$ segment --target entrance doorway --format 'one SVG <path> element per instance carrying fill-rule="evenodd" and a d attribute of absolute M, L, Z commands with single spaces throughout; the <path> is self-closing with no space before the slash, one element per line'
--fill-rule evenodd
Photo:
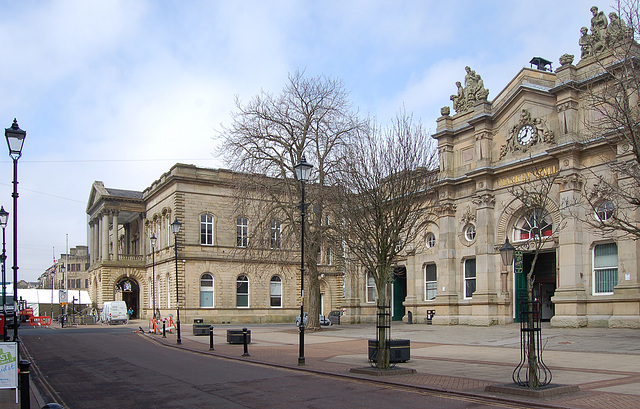
<path fill-rule="evenodd" d="M 555 315 L 555 307 L 551 300 L 556 288 L 556 252 L 552 251 L 539 253 L 533 273 L 534 282 L 532 291 L 533 299 L 541 301 L 541 320 L 548 321 Z M 534 257 L 534 253 L 524 253 L 522 259 L 522 274 L 515 274 L 514 284 L 515 322 L 520 322 L 520 302 L 527 299 L 527 293 L 526 276 L 530 269 Z"/>
<path fill-rule="evenodd" d="M 131 319 L 135 318 L 139 318 L 139 292 L 140 294 L 139 286 L 136 280 L 128 277 L 123 277 L 117 282 L 116 287 L 116 292 L 121 294 L 122 299 L 126 304 L 128 309 L 133 311 L 129 318 Z M 118 298 L 116 293 L 116 299 Z"/>
<path fill-rule="evenodd" d="M 407 287 L 406 267 L 402 266 L 394 268 L 392 288 L 393 286 L 392 297 L 392 321 L 402 321 L 405 314 L 405 309 L 404 302 L 406 297 Z"/>

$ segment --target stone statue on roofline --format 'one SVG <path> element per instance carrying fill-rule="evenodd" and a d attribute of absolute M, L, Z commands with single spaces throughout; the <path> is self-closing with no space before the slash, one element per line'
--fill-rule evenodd
<path fill-rule="evenodd" d="M 477 101 L 486 101 L 489 93 L 488 89 L 484 88 L 484 84 L 480 75 L 478 74 L 468 66 L 465 67 L 466 73 L 463 87 L 460 81 L 456 82 L 457 89 L 457 94 L 450 97 L 453 102 L 454 109 L 457 113 L 469 111 L 474 106 Z"/>
<path fill-rule="evenodd" d="M 590 9 L 592 13 L 590 33 L 587 27 L 580 28 L 581 35 L 579 42 L 581 49 L 581 58 L 584 58 L 595 55 L 607 48 L 611 48 L 624 41 L 633 39 L 633 32 L 615 12 L 611 12 L 608 19 L 604 12 L 598 10 L 598 7 L 594 6 Z"/>

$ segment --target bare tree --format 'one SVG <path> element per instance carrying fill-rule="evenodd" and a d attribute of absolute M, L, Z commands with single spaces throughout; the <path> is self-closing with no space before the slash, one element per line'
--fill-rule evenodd
<path fill-rule="evenodd" d="M 526 251 L 534 255 L 529 269 L 526 273 L 527 304 L 519 306 L 528 313 L 525 318 L 528 322 L 528 329 L 534 328 L 534 316 L 535 308 L 532 304 L 534 300 L 533 294 L 535 266 L 541 252 L 553 239 L 564 225 L 562 209 L 552 198 L 558 182 L 559 174 L 540 167 L 532 160 L 532 171 L 526 183 L 510 187 L 508 192 L 514 197 L 514 201 L 507 209 L 517 221 L 514 227 L 514 232 L 524 241 L 516 247 L 521 251 Z M 526 385 L 531 388 L 536 388 L 547 384 L 546 368 L 541 358 L 542 351 L 538 349 L 537 333 L 530 329 L 523 341 L 524 360 L 514 372 L 514 376 L 520 377 L 519 369 L 526 369 Z M 524 300 L 516 300 L 519 304 Z"/>
<path fill-rule="evenodd" d="M 231 169 L 246 175 L 238 186 L 240 210 L 249 206 L 260 206 L 252 214 L 258 219 L 251 223 L 253 227 L 250 233 L 249 246 L 256 251 L 251 253 L 254 262 L 258 252 L 262 255 L 273 254 L 272 249 L 258 236 L 269 230 L 273 220 L 282 220 L 282 246 L 291 249 L 299 243 L 300 219 L 295 203 L 299 202 L 301 195 L 301 184 L 295 180 L 294 166 L 304 157 L 314 166 L 311 179 L 307 185 L 307 202 L 312 215 L 305 227 L 305 258 L 308 284 L 306 293 L 309 313 L 307 329 L 319 329 L 320 301 L 320 285 L 318 275 L 318 250 L 326 235 L 327 226 L 321 223 L 330 197 L 326 189 L 336 181 L 336 167 L 344 150 L 361 124 L 348 99 L 348 94 L 340 80 L 324 77 L 306 78 L 303 72 L 298 71 L 289 75 L 288 82 L 277 97 L 263 91 L 245 104 L 236 98 L 236 111 L 233 115 L 233 123 L 220 132 L 221 152 Z M 282 254 L 280 250 L 276 257 L 281 260 Z"/>
<path fill-rule="evenodd" d="M 373 124 L 357 136 L 341 164 L 340 190 L 342 194 L 341 207 L 335 211 L 342 217 L 341 231 L 346 240 L 348 254 L 357 261 L 365 272 L 373 275 L 376 284 L 378 317 L 385 313 L 388 301 L 387 285 L 391 280 L 394 266 L 400 253 L 418 242 L 424 220 L 425 211 L 435 199 L 432 188 L 437 168 L 437 153 L 434 142 L 420 124 L 414 124 L 412 118 L 403 112 L 396 117 L 391 126 L 385 129 Z M 378 338 L 382 345 L 378 345 L 377 367 L 383 369 L 389 368 L 389 360 L 385 328 L 378 322 L 379 331 Z"/>
<path fill-rule="evenodd" d="M 615 234 L 640 239 L 640 223 L 637 216 L 640 205 L 640 48 L 636 41 L 640 28 L 640 9 L 638 0 L 618 1 L 614 12 L 610 12 L 607 28 L 599 34 L 591 32 L 586 57 L 583 50 L 583 57 L 594 60 L 594 69 L 591 76 L 575 85 L 584 103 L 583 123 L 585 131 L 581 138 L 582 143 L 592 145 L 602 145 L 601 160 L 604 166 L 591 167 L 585 174 L 583 193 L 578 204 L 587 208 L 587 212 L 575 212 L 576 216 L 598 233 L 609 237 Z"/>

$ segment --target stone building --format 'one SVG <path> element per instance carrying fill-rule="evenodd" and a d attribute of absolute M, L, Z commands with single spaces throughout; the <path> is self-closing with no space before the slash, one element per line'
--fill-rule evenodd
<path fill-rule="evenodd" d="M 263 234 L 272 238 L 270 252 L 277 252 L 277 258 L 265 259 L 251 253 L 247 241 L 258 215 L 236 211 L 234 187 L 241 175 L 229 171 L 200 168 L 190 165 L 177 164 L 142 192 L 105 188 L 102 182 L 94 182 L 88 202 L 90 248 L 89 289 L 98 309 L 104 301 L 125 300 L 134 311 L 134 317 L 151 318 L 154 305 L 163 317 L 175 313 L 179 304 L 181 321 L 191 323 L 193 319 L 201 318 L 210 323 L 293 322 L 300 309 L 300 287 L 299 250 L 296 243 L 279 243 L 280 224 Z M 342 294 L 342 276 L 330 258 L 325 258 L 321 283 L 322 309 L 323 314 L 339 307 Z M 182 225 L 177 235 L 178 255 L 176 259 L 174 235 L 171 225 L 176 218 Z M 153 248 L 149 239 L 156 236 L 156 242 Z"/>
<path fill-rule="evenodd" d="M 77 246 L 70 249 L 68 254 L 64 253 L 56 260 L 54 264 L 47 269 L 38 279 L 39 287 L 45 289 L 52 288 L 52 284 L 55 280 L 55 289 L 70 289 L 75 290 L 88 289 L 89 275 L 88 276 L 89 262 L 89 257 L 88 246 Z"/>
<path fill-rule="evenodd" d="M 452 115 L 449 107 L 443 107 L 434 137 L 438 142 L 440 165 L 438 204 L 433 209 L 434 222 L 424 233 L 425 244 L 422 250 L 406 256 L 399 264 L 407 273 L 397 284 L 407 296 L 394 300 L 394 305 L 401 303 L 416 321 L 424 322 L 430 311 L 435 311 L 434 324 L 502 325 L 518 319 L 516 311 L 521 292 L 522 274 L 514 274 L 514 267 L 530 266 L 533 256 L 529 248 L 522 248 L 523 260 L 521 266 L 503 266 L 499 250 L 507 238 L 518 248 L 534 233 L 548 237 L 535 266 L 533 295 L 542 302 L 542 317 L 558 327 L 603 326 L 640 328 L 640 283 L 638 275 L 639 243 L 614 233 L 605 237 L 581 222 L 590 217 L 605 221 L 616 211 L 611 200 L 603 194 L 594 211 L 583 206 L 585 187 L 594 185 L 599 178 L 616 178 L 607 162 L 632 160 L 632 149 L 624 139 L 606 134 L 594 134 L 590 127 L 598 118 L 587 102 L 590 92 L 599 92 L 605 85 L 603 71 L 616 61 L 609 46 L 613 35 L 623 35 L 592 28 L 591 34 L 583 28 L 582 59 L 573 66 L 573 56 L 565 55 L 560 58 L 561 66 L 553 72 L 548 61 L 538 57 L 531 60 L 532 68 L 522 68 L 490 102 L 480 76 L 468 67 L 465 81 L 458 83 L 458 93 L 451 97 L 456 113 Z M 535 183 L 550 175 L 557 179 L 549 194 L 551 205 L 537 214 L 526 213 L 510 191 L 513 186 Z M 626 41 L 628 59 L 640 55 L 637 44 Z M 630 217 L 638 221 L 635 212 Z"/>

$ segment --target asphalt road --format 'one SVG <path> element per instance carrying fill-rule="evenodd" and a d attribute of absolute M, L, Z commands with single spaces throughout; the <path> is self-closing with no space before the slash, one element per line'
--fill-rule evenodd
<path fill-rule="evenodd" d="M 478 408 L 519 407 L 503 403 L 493 403 L 462 397 L 454 397 L 402 388 L 394 388 L 373 382 L 320 375 L 229 360 L 161 346 L 133 333 L 132 327 L 92 327 L 63 329 L 29 328 L 21 332 L 21 339 L 35 368 L 31 369 L 42 394 L 70 409 L 99 408 L 348 408 Z"/>

